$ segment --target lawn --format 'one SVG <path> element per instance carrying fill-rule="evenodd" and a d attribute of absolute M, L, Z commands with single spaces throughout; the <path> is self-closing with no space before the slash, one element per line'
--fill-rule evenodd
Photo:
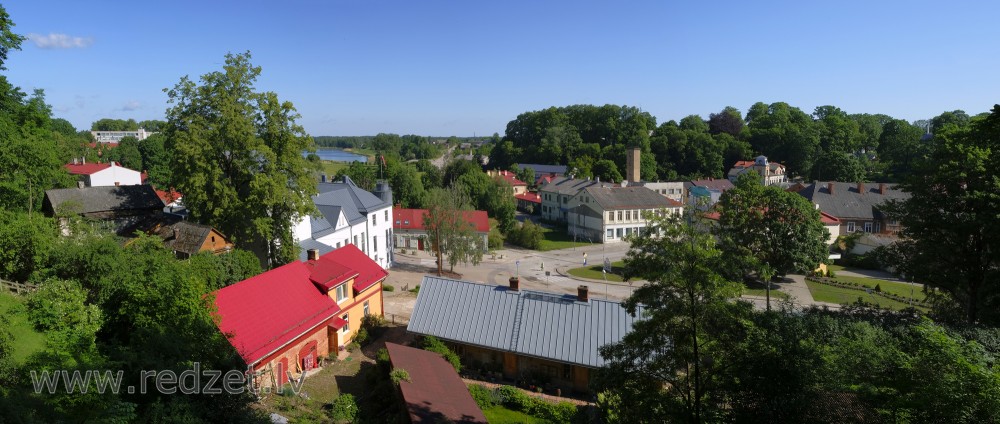
<path fill-rule="evenodd" d="M 530 424 L 537 423 L 545 423 L 544 420 L 520 412 L 505 408 L 502 406 L 496 406 L 482 410 L 489 424 L 508 424 L 526 423 Z"/>
<path fill-rule="evenodd" d="M 815 301 L 819 301 L 840 304 L 853 304 L 860 298 L 869 303 L 873 303 L 881 307 L 896 310 L 901 310 L 910 306 L 907 304 L 872 294 L 869 294 L 864 291 L 841 288 L 806 280 L 806 283 Z"/>
<path fill-rule="evenodd" d="M 920 286 L 904 283 L 865 277 L 850 277 L 839 274 L 846 268 L 836 265 L 830 265 L 829 268 L 837 276 L 833 279 L 843 282 L 859 284 L 869 288 L 875 288 L 877 284 L 883 292 L 909 298 L 911 297 L 918 301 L 923 301 L 926 297 Z"/>
<path fill-rule="evenodd" d="M 542 228 L 544 238 L 541 242 L 538 251 L 547 251 L 592 245 L 592 243 L 588 241 L 576 241 L 563 230 L 561 229 Z"/>
<path fill-rule="evenodd" d="M 602 272 L 604 264 L 598 263 L 597 264 L 584 267 L 575 268 L 568 270 L 568 274 L 579 277 L 599 280 L 603 280 L 604 276 Z M 612 263 L 612 270 L 606 274 L 608 281 L 623 282 L 623 279 L 621 275 L 623 272 L 623 261 L 617 261 Z"/>
<path fill-rule="evenodd" d="M 321 161 L 322 167 L 322 172 L 326 175 L 328 179 L 332 178 L 336 175 L 339 170 L 347 168 L 349 165 L 349 163 L 343 162 L 338 162 L 332 161 L 325 160 Z"/>
<path fill-rule="evenodd" d="M 7 327 L 11 334 L 13 339 L 11 344 L 13 348 L 12 358 L 16 364 L 22 362 L 32 354 L 43 349 L 45 345 L 45 339 L 43 334 L 36 331 L 28 319 L 24 298 L 17 296 L 6 291 L 0 291 L 0 316 L 9 320 Z"/>

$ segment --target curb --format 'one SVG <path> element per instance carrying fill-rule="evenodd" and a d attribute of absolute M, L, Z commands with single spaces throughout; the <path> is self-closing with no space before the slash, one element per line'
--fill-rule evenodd
<path fill-rule="evenodd" d="M 556 273 L 563 277 L 583 282 L 607 284 L 616 285 L 624 287 L 634 287 L 634 285 L 624 282 L 610 281 L 600 280 L 574 276 L 564 271 L 567 269 L 564 267 L 556 267 Z M 645 283 L 644 280 L 636 280 L 632 283 L 639 282 Z"/>

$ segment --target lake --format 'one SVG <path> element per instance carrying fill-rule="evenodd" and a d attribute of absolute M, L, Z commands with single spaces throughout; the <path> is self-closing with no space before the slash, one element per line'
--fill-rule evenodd
<path fill-rule="evenodd" d="M 368 158 L 367 156 L 355 154 L 338 149 L 317 149 L 316 154 L 320 159 L 325 160 L 343 162 L 351 162 L 355 161 L 362 162 L 367 162 Z M 303 152 L 303 156 L 307 156 L 309 152 Z"/>

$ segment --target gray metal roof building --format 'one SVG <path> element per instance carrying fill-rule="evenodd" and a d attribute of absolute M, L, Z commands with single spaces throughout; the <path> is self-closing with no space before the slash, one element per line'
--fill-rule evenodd
<path fill-rule="evenodd" d="M 66 207 L 79 214 L 88 214 L 106 212 L 127 212 L 134 211 L 153 212 L 161 210 L 165 206 L 150 185 L 129 185 L 125 186 L 107 186 L 57 189 L 45 190 L 44 208 L 50 213 L 60 212 L 61 208 Z"/>
<path fill-rule="evenodd" d="M 513 290 L 505 286 L 486 285 L 472 282 L 425 276 L 407 330 L 414 333 L 434 336 L 444 340 L 528 356 L 594 368 L 603 366 L 605 362 L 598 352 L 600 346 L 620 341 L 637 318 L 630 316 L 618 302 L 596 299 L 581 302 L 574 296 L 526 290 Z"/>
<path fill-rule="evenodd" d="M 881 218 L 878 206 L 890 200 L 905 200 L 910 195 L 897 188 L 896 184 L 874 183 L 862 183 L 832 182 L 822 182 L 816 181 L 797 192 L 818 206 L 821 210 L 842 220 L 852 218 L 864 220 L 871 220 Z"/>
<path fill-rule="evenodd" d="M 311 217 L 312 238 L 320 238 L 335 231 L 335 225 L 341 212 L 343 212 L 350 226 L 366 220 L 365 216 L 369 212 L 393 206 L 389 202 L 381 199 L 375 195 L 359 187 L 346 175 L 341 181 L 333 182 L 322 182 L 318 184 L 319 194 L 313 196 L 313 201 L 320 213 L 320 216 Z"/>
<path fill-rule="evenodd" d="M 605 210 L 624 209 L 656 209 L 676 207 L 682 207 L 683 205 L 671 199 L 665 197 L 648 188 L 640 186 L 618 187 L 600 187 L 590 186 L 583 190 L 596 202 Z"/>

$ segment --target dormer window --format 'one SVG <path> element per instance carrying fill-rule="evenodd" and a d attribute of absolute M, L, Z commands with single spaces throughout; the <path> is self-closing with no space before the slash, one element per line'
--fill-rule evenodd
<path fill-rule="evenodd" d="M 336 286 L 336 299 L 338 303 L 343 301 L 347 299 L 348 295 L 348 288 L 346 283 Z"/>

